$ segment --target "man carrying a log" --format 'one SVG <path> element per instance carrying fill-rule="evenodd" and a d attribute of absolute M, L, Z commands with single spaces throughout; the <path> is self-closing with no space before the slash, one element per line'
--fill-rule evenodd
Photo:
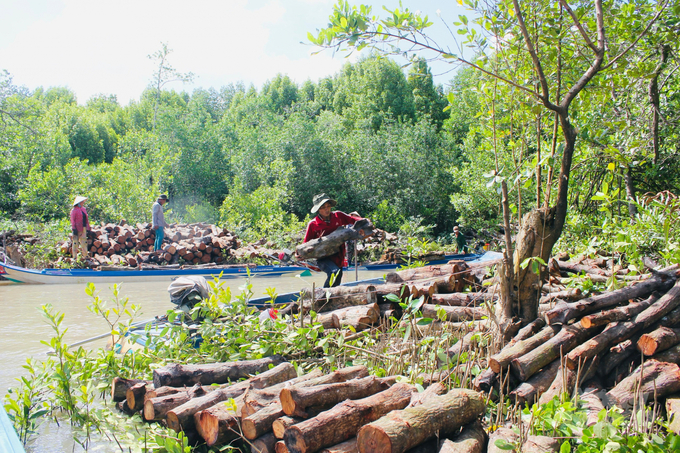
<path fill-rule="evenodd" d="M 167 194 L 161 194 L 152 207 L 152 227 L 155 232 L 154 252 L 155 251 L 161 250 L 164 237 L 164 228 L 169 226 L 164 219 L 163 206 L 168 200 Z"/>
<path fill-rule="evenodd" d="M 311 210 L 312 215 L 318 212 L 317 217 L 310 221 L 307 227 L 303 242 L 306 243 L 311 240 L 326 236 L 343 226 L 353 224 L 358 221 L 363 219 L 358 216 L 352 216 L 340 211 L 332 211 L 332 207 L 336 206 L 337 201 L 323 193 L 313 196 L 313 206 Z M 344 263 L 346 250 L 344 242 L 340 247 L 339 251 L 331 255 L 317 259 L 317 266 L 328 275 L 323 287 L 331 287 L 331 280 L 333 280 L 332 286 L 337 286 L 341 283 L 342 277 L 342 270 Z"/>

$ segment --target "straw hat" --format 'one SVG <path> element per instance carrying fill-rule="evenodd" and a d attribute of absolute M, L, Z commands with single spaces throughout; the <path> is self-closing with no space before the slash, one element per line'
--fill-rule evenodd
<path fill-rule="evenodd" d="M 89 198 L 81 196 L 76 196 L 74 202 L 73 201 L 73 206 L 75 206 L 87 200 Z"/>

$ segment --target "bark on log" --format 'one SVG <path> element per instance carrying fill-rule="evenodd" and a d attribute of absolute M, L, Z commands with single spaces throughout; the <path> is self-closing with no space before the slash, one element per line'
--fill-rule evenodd
<path fill-rule="evenodd" d="M 614 322 L 627 320 L 640 313 L 659 299 L 660 295 L 656 292 L 643 301 L 629 304 L 629 305 L 584 316 L 580 321 L 585 328 L 599 325 L 605 325 Z"/>
<path fill-rule="evenodd" d="M 664 351 L 654 355 L 651 359 L 661 362 L 675 363 L 680 365 L 680 344 L 670 348 Z"/>
<path fill-rule="evenodd" d="M 584 361 L 604 351 L 611 346 L 627 339 L 639 332 L 651 326 L 680 305 L 680 280 L 678 280 L 669 291 L 656 302 L 644 310 L 629 321 L 625 322 L 621 322 L 611 325 L 601 333 L 572 351 L 566 357 L 566 364 L 572 369 L 576 368 L 579 361 Z"/>
<path fill-rule="evenodd" d="M 641 336 L 637 343 L 637 349 L 646 356 L 650 356 L 667 349 L 680 343 L 680 329 L 678 328 L 661 327 L 651 332 L 646 333 Z"/>
<path fill-rule="evenodd" d="M 296 253 L 302 260 L 328 257 L 338 252 L 343 244 L 348 241 L 353 240 L 362 239 L 365 235 L 369 236 L 373 234 L 373 226 L 369 219 L 363 219 L 356 222 L 351 226 L 341 227 L 326 236 L 316 239 L 311 240 L 296 247 Z"/>
<path fill-rule="evenodd" d="M 477 420 L 465 426 L 460 434 L 451 439 L 445 439 L 441 441 L 440 446 L 439 453 L 481 453 L 485 450 L 487 438 L 487 435 L 480 421 Z"/>
<path fill-rule="evenodd" d="M 167 412 L 167 423 L 169 428 L 177 432 L 184 430 L 187 431 L 193 428 L 194 424 L 194 414 L 224 401 L 242 395 L 248 388 L 261 388 L 279 383 L 294 378 L 296 374 L 294 367 L 289 363 L 285 362 L 271 369 L 249 379 L 212 392 L 204 396 L 198 398 L 194 398 L 179 406 Z"/>
<path fill-rule="evenodd" d="M 322 450 L 321 449 L 321 453 L 357 453 L 358 451 L 357 441 L 356 437 L 352 437 L 352 438 L 346 441 Z"/>
<path fill-rule="evenodd" d="M 504 347 L 511 347 L 516 343 L 523 340 L 527 339 L 533 336 L 539 332 L 545 327 L 546 323 L 544 318 L 538 318 L 536 319 L 520 329 L 517 333 Z"/>
<path fill-rule="evenodd" d="M 486 405 L 483 395 L 475 391 L 464 389 L 454 389 L 443 395 L 429 399 L 420 406 L 394 411 L 374 422 L 367 424 L 359 430 L 357 437 L 360 453 L 402 453 L 434 436 L 438 432 L 444 435 L 452 433 L 462 426 L 472 422 L 484 413 Z"/>
<path fill-rule="evenodd" d="M 244 436 L 248 439 L 254 439 L 261 436 L 267 432 L 271 431 L 275 421 L 284 415 L 281 403 L 276 401 L 261 409 L 254 413 L 242 418 L 241 423 Z"/>
<path fill-rule="evenodd" d="M 570 288 L 570 289 L 554 292 L 550 292 L 540 298 L 539 303 L 542 304 L 547 304 L 553 302 L 557 300 L 562 300 L 577 301 L 585 298 L 580 289 L 576 288 Z"/>
<path fill-rule="evenodd" d="M 313 453 L 322 448 L 338 444 L 355 436 L 361 426 L 373 421 L 394 410 L 402 409 L 408 405 L 414 388 L 406 384 L 396 384 L 389 389 L 366 398 L 358 400 L 350 400 L 343 402 L 311 419 L 305 421 L 289 428 L 284 435 L 286 445 L 291 453 Z"/>
<path fill-rule="evenodd" d="M 139 379 L 129 379 L 118 377 L 114 377 L 112 381 L 111 388 L 111 397 L 114 402 L 119 402 L 125 400 L 127 396 L 127 390 L 131 387 L 136 384 L 143 383 L 148 384 L 151 382 Z"/>
<path fill-rule="evenodd" d="M 560 451 L 561 441 L 558 439 L 546 436 L 536 436 L 532 435 L 527 438 L 521 448 L 522 453 L 557 453 Z"/>
<path fill-rule="evenodd" d="M 286 429 L 291 426 L 298 423 L 302 422 L 304 420 L 303 418 L 287 416 L 283 416 L 275 420 L 272 424 L 272 431 L 277 439 L 282 439 Z"/>
<path fill-rule="evenodd" d="M 499 295 L 479 292 L 474 293 L 455 293 L 435 294 L 431 296 L 430 303 L 435 305 L 468 307 L 469 306 L 480 306 L 484 304 L 484 302 L 488 302 L 492 303 L 498 299 Z"/>
<path fill-rule="evenodd" d="M 234 399 L 234 407 L 223 403 L 218 403 L 206 409 L 199 411 L 194 414 L 194 422 L 197 432 L 204 440 L 209 447 L 216 444 L 220 445 L 229 441 L 241 435 L 240 428 L 240 418 L 238 415 L 241 411 L 243 407 L 243 395 Z"/>
<path fill-rule="evenodd" d="M 446 394 L 448 390 L 446 386 L 442 382 L 437 382 L 427 387 L 423 392 L 415 393 L 412 395 L 410 403 L 407 407 L 415 407 L 421 405 L 425 402 L 431 398 L 442 395 Z"/>
<path fill-rule="evenodd" d="M 616 305 L 627 300 L 647 297 L 655 291 L 664 292 L 671 288 L 675 282 L 675 277 L 667 274 L 656 274 L 651 278 L 615 291 L 608 292 L 575 302 L 571 303 L 559 304 L 552 310 L 546 313 L 545 317 L 549 324 L 566 324 L 569 320 L 602 310 L 603 309 Z"/>
<path fill-rule="evenodd" d="M 193 398 L 197 398 L 206 394 L 206 388 L 197 384 L 193 386 L 177 393 L 167 395 L 148 399 L 144 402 L 144 410 L 143 414 L 146 421 L 158 421 L 163 419 L 167 414 L 167 412 L 189 401 Z"/>
<path fill-rule="evenodd" d="M 132 409 L 135 413 L 143 409 L 145 399 L 145 395 L 148 390 L 153 389 L 150 385 L 143 383 L 138 383 L 128 389 L 126 393 L 126 400 L 128 407 Z"/>
<path fill-rule="evenodd" d="M 469 267 L 464 263 L 466 262 L 458 261 L 451 264 L 425 266 L 394 272 L 390 272 L 385 275 L 385 281 L 388 283 L 402 283 L 439 277 L 452 275 L 457 278 L 457 273 L 462 273 Z"/>
<path fill-rule="evenodd" d="M 333 313 L 337 314 L 341 326 L 351 326 L 357 331 L 364 330 L 377 323 L 380 319 L 380 310 L 378 304 L 370 304 L 361 306 L 344 308 L 344 309 L 334 311 Z"/>
<path fill-rule="evenodd" d="M 610 402 L 626 410 L 631 409 L 637 397 L 641 396 L 646 404 L 654 397 L 660 398 L 674 393 L 680 391 L 680 368 L 677 364 L 673 364 L 665 362 L 647 361 L 635 370 L 631 375 L 624 379 L 606 394 Z"/>
<path fill-rule="evenodd" d="M 497 429 L 492 433 L 489 436 L 487 451 L 487 453 L 508 453 L 508 450 L 496 446 L 496 441 L 500 440 L 504 441 L 509 444 L 517 444 L 519 441 L 519 434 L 515 433 L 512 429 L 502 427 Z M 512 453 L 517 453 L 517 450 L 511 450 Z"/>
<path fill-rule="evenodd" d="M 331 288 L 317 288 L 315 292 L 314 303 L 314 307 L 312 307 L 311 289 L 303 289 L 301 292 L 301 298 L 303 302 L 303 308 L 306 313 L 313 308 L 318 313 L 329 312 L 348 307 L 377 303 L 378 297 L 375 285 L 358 285 L 356 286 L 339 286 Z"/>
<path fill-rule="evenodd" d="M 599 371 L 600 376 L 607 376 L 621 363 L 633 355 L 637 353 L 637 341 L 639 338 L 639 334 L 629 339 L 621 342 L 610 348 L 609 352 L 603 357 Z"/>
<path fill-rule="evenodd" d="M 555 360 L 525 382 L 522 383 L 509 394 L 510 399 L 516 404 L 521 406 L 528 405 L 530 406 L 537 402 L 540 396 L 549 389 L 556 377 L 560 366 L 560 360 Z"/>
<path fill-rule="evenodd" d="M 400 301 L 404 301 L 408 299 L 410 295 L 410 290 L 407 284 L 400 283 L 387 283 L 380 285 L 376 286 L 376 295 L 379 303 L 392 302 L 386 298 L 390 295 L 394 295 L 398 297 Z"/>
<path fill-rule="evenodd" d="M 488 315 L 487 309 L 470 307 L 446 306 L 439 306 L 445 313 L 447 321 L 453 322 L 470 321 L 479 320 Z M 421 310 L 423 316 L 438 320 L 437 313 L 438 305 L 426 304 L 422 304 Z"/>
<path fill-rule="evenodd" d="M 326 313 L 318 313 L 313 322 L 320 324 L 324 327 L 325 330 L 335 330 L 340 329 L 341 325 L 339 320 L 338 315 L 333 312 Z M 304 318 L 304 325 L 311 325 L 313 319 L 309 316 Z"/>
<path fill-rule="evenodd" d="M 474 389 L 481 392 L 485 393 L 489 393 L 492 389 L 497 379 L 497 375 L 494 371 L 489 368 L 487 368 L 474 379 L 473 385 Z"/>
<path fill-rule="evenodd" d="M 269 433 L 257 439 L 252 440 L 250 444 L 251 448 L 251 453 L 275 453 L 275 444 L 277 443 L 278 439 L 275 438 L 272 433 Z"/>
<path fill-rule="evenodd" d="M 521 381 L 525 381 L 538 371 L 559 357 L 560 353 L 565 354 L 598 332 L 601 327 L 595 327 L 587 329 L 578 324 L 567 326 L 563 326 L 560 332 L 542 345 L 522 356 L 514 359 L 511 363 L 511 368 L 513 372 Z"/>
<path fill-rule="evenodd" d="M 599 420 L 599 413 L 604 407 L 601 399 L 598 394 L 603 391 L 599 386 L 594 388 L 589 388 L 582 394 L 579 397 L 584 403 L 587 415 L 586 428 L 595 425 Z"/>
<path fill-rule="evenodd" d="M 168 386 L 179 387 L 198 383 L 204 385 L 221 384 L 251 376 L 268 370 L 270 365 L 278 365 L 286 361 L 280 354 L 269 357 L 254 360 L 197 365 L 192 364 L 188 365 L 172 364 L 153 370 L 154 387 Z"/>
<path fill-rule="evenodd" d="M 306 408 L 316 406 L 331 406 L 348 399 L 351 400 L 364 398 L 387 389 L 390 385 L 391 380 L 380 379 L 373 376 L 360 379 L 355 379 L 344 382 L 303 388 L 285 388 L 281 390 L 280 397 L 281 405 L 285 414 L 291 416 L 306 417 Z"/>
<path fill-rule="evenodd" d="M 490 357 L 488 364 L 491 369 L 496 373 L 500 373 L 501 369 L 506 368 L 514 359 L 522 356 L 536 348 L 555 336 L 560 331 L 560 327 L 556 326 L 547 326 L 533 336 L 524 340 L 519 341 L 509 346 L 504 348 L 498 353 Z"/>

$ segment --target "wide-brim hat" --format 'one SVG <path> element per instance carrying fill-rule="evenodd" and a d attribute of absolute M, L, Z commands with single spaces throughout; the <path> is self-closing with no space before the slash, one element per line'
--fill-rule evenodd
<path fill-rule="evenodd" d="M 322 194 L 314 195 L 313 200 L 313 206 L 310 213 L 316 213 L 323 204 L 329 201 L 332 207 L 337 205 L 337 201 L 333 199 L 323 192 Z"/>
<path fill-rule="evenodd" d="M 88 199 L 87 197 L 80 196 L 76 196 L 74 202 L 73 201 L 73 206 L 75 206 Z"/>
<path fill-rule="evenodd" d="M 166 200 L 166 201 L 168 200 L 168 196 L 166 194 L 162 194 L 158 196 L 158 200 Z"/>

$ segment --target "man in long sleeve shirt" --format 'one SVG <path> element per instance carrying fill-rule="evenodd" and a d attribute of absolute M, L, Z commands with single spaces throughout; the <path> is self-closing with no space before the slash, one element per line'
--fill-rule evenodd
<path fill-rule="evenodd" d="M 164 237 L 164 227 L 169 226 L 164 219 L 163 206 L 169 200 L 166 194 L 161 194 L 153 205 L 152 210 L 152 227 L 155 231 L 154 251 L 161 250 Z"/>
<path fill-rule="evenodd" d="M 362 218 L 357 216 L 352 216 L 340 211 L 332 211 L 332 207 L 336 205 L 336 201 L 325 194 L 315 195 L 313 201 L 314 206 L 311 211 L 313 214 L 318 212 L 318 215 L 312 220 L 308 224 L 303 242 L 305 242 L 325 236 L 333 232 L 341 226 L 353 224 Z M 345 245 L 343 244 L 338 252 L 332 255 L 317 260 L 318 267 L 328 275 L 323 287 L 330 287 L 333 278 L 332 286 L 337 286 L 341 283 L 342 277 L 342 270 L 345 258 Z"/>

